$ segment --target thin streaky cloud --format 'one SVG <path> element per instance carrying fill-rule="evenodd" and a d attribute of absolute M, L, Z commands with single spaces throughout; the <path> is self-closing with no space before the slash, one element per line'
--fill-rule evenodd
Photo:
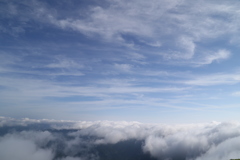
<path fill-rule="evenodd" d="M 228 106 L 238 106 L 239 64 L 239 24 L 240 14 L 239 10 L 240 2 L 233 0 L 232 2 L 215 0 L 207 1 L 198 0 L 193 2 L 182 0 L 151 0 L 147 1 L 141 0 L 104 0 L 100 3 L 94 0 L 83 1 L 45 0 L 20 1 L 14 0 L 10 1 L 2 0 L 0 7 L 0 42 L 0 96 L 0 111 L 4 116 L 21 117 L 42 117 L 46 116 L 56 118 L 72 118 L 83 117 L 89 120 L 104 119 L 114 120 L 121 119 L 138 119 L 165 121 L 211 120 L 240 119 L 235 114 L 240 110 L 236 107 L 230 107 L 229 115 L 223 115 Z"/>

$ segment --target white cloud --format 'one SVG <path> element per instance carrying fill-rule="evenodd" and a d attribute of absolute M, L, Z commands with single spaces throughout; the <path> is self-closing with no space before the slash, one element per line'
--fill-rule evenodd
<path fill-rule="evenodd" d="M 144 55 L 134 52 L 132 52 L 128 54 L 127 57 L 128 58 L 136 62 L 145 63 L 141 61 L 144 60 L 146 57 Z"/>
<path fill-rule="evenodd" d="M 154 47 L 161 47 L 162 45 L 163 44 L 159 41 L 151 41 L 153 42 L 149 41 L 144 41 L 142 40 L 141 42 L 147 45 Z"/>
<path fill-rule="evenodd" d="M 10 127 L 19 126 L 26 126 L 34 124 L 42 124 L 44 123 L 52 125 L 50 126 L 57 129 L 62 127 L 60 126 L 63 126 L 68 129 L 71 129 L 73 121 L 60 120 L 40 119 L 39 120 L 26 118 L 18 119 L 16 119 L 8 117 L 1 117 L 0 115 L 0 127 L 4 127 L 6 126 Z M 41 132 L 43 133 L 39 134 L 40 137 L 50 139 L 52 138 L 49 132 Z M 24 136 L 29 138 L 32 136 L 30 135 L 26 136 Z M 25 132 L 22 133 L 25 135 Z M 28 133 L 26 134 L 31 134 L 29 133 Z M 37 137 L 38 136 L 34 137 L 37 138 Z"/>
<path fill-rule="evenodd" d="M 229 58 L 231 54 L 230 51 L 224 49 L 220 49 L 222 50 L 219 50 L 216 52 L 215 53 L 206 55 L 203 60 L 201 60 L 197 62 L 196 61 L 197 65 L 201 65 L 210 64 L 214 62 L 215 61 L 219 62 L 219 61 L 228 59 Z"/>
<path fill-rule="evenodd" d="M 161 38 L 162 35 L 167 34 L 171 37 L 174 36 L 179 38 L 171 38 L 172 40 L 171 51 L 164 54 L 163 55 L 169 59 L 186 59 L 186 60 L 194 58 L 196 45 L 195 45 L 194 41 L 200 41 L 205 39 L 205 38 L 221 36 L 227 32 L 236 32 L 236 30 L 227 31 L 223 26 L 229 28 L 224 22 L 212 16 L 215 12 L 220 14 L 224 13 L 232 15 L 236 13 L 228 9 L 230 7 L 235 10 L 236 8 L 230 6 L 226 3 L 221 4 L 207 3 L 199 2 L 195 4 L 187 4 L 176 1 L 167 2 L 163 1 L 151 1 L 147 3 L 141 1 L 137 3 L 133 1 L 126 3 L 115 1 L 106 8 L 96 7 L 91 8 L 92 14 L 85 20 L 81 21 L 77 19 L 73 20 L 68 19 L 59 21 L 54 19 L 54 24 L 66 28 L 71 28 L 86 34 L 99 34 L 104 38 L 110 40 L 114 39 L 116 40 L 122 38 L 116 38 L 124 34 L 131 34 L 136 35 L 143 39 L 151 37 L 152 39 Z M 228 51 L 221 50 L 215 54 L 204 56 L 204 60 L 196 63 L 209 64 L 217 60 L 226 59 L 228 56 Z M 154 43 L 149 43 L 150 46 L 166 46 L 166 41 L 160 45 L 159 40 Z M 191 12 L 183 12 L 180 6 L 183 6 Z M 227 24 L 231 26 L 236 23 L 233 19 Z M 123 11 L 128 16 L 120 16 Z M 171 12 L 172 11 L 172 10 L 180 13 L 178 15 Z M 129 3 L 133 3 L 135 5 L 126 5 Z M 145 10 L 145 12 L 138 12 L 141 10 Z M 208 10 L 204 9 L 207 5 Z M 205 11 L 204 15 L 201 10 Z M 159 23 L 155 23 L 157 19 Z M 174 22 L 179 20 L 179 23 Z M 120 41 L 125 43 L 127 41 Z M 164 42 L 164 39 L 160 40 Z M 187 5 L 192 5 L 191 7 Z"/>
<path fill-rule="evenodd" d="M 161 47 L 162 45 L 159 41 L 155 41 L 157 42 L 147 43 L 147 44 L 154 47 Z"/>
<path fill-rule="evenodd" d="M 142 0 L 138 1 L 134 0 L 130 1 L 124 1 L 116 0 L 114 1 L 105 1 L 108 5 L 104 6 L 96 5 L 91 5 L 85 9 L 83 14 L 77 7 L 72 9 L 69 13 L 75 13 L 74 16 L 66 15 L 57 7 L 53 9 L 43 2 L 35 1 L 29 3 L 25 1 L 20 2 L 24 5 L 31 8 L 31 12 L 19 9 L 15 3 L 6 5 L 9 9 L 5 11 L 9 18 L 16 16 L 23 17 L 28 21 L 34 20 L 40 23 L 45 23 L 50 24 L 65 30 L 71 30 L 79 32 L 93 38 L 98 37 L 100 41 L 117 44 L 121 46 L 129 46 L 134 49 L 143 52 L 145 57 L 151 54 L 159 54 L 171 61 L 180 60 L 180 64 L 197 65 L 206 65 L 216 61 L 227 59 L 230 55 L 230 51 L 222 50 L 212 54 L 211 49 L 207 55 L 198 49 L 201 48 L 209 49 L 202 44 L 207 40 L 215 43 L 220 38 L 228 34 L 232 36 L 227 40 L 231 41 L 238 33 L 239 24 L 238 21 L 240 15 L 238 11 L 239 6 L 239 2 L 231 3 L 227 2 L 207 1 L 198 1 L 194 3 L 190 3 L 186 1 L 176 0 L 167 1 L 163 0 L 158 1 L 152 0 L 147 2 Z M 135 40 L 146 44 L 148 47 L 138 46 L 128 35 L 132 36 Z M 152 50 L 148 48 L 151 47 L 159 47 L 159 50 Z M 67 64 L 52 64 L 51 67 Z M 27 24 L 21 27 L 26 28 Z M 81 16 L 85 14 L 88 16 Z"/>
<path fill-rule="evenodd" d="M 83 65 L 80 64 L 75 62 L 75 61 L 65 58 L 60 58 L 62 59 L 58 59 L 58 62 L 49 64 L 45 67 L 54 68 L 76 68 L 74 69 L 79 68 L 83 68 Z"/>
<path fill-rule="evenodd" d="M 132 68 L 132 65 L 128 64 L 114 64 L 114 67 L 118 70 L 124 72 L 130 72 Z"/>
<path fill-rule="evenodd" d="M 116 84 L 112 84 L 112 85 L 106 87 L 92 86 L 68 86 L 66 83 L 66 86 L 56 83 L 49 83 L 48 81 L 40 80 L 20 79 L 16 79 L 0 78 L 0 82 L 1 81 L 3 86 L 17 90 L 13 92 L 11 91 L 13 90 L 9 90 L 5 92 L 4 93 L 6 97 L 7 98 L 13 98 L 16 100 L 23 100 L 26 98 L 32 99 L 32 100 L 36 98 L 49 96 L 60 97 L 75 96 L 73 95 L 84 96 L 95 96 L 100 97 L 105 95 L 118 94 L 125 93 L 123 94 L 136 93 L 142 93 L 146 92 L 146 93 L 169 92 L 179 92 L 188 89 L 187 87 L 160 87 L 138 86 L 130 85 L 120 86 Z M 125 68 L 125 66 L 122 67 Z"/>
<path fill-rule="evenodd" d="M 146 139 L 145 147 L 144 145 L 143 149 L 149 152 L 155 157 L 161 158 L 182 157 L 187 157 L 191 159 L 205 159 L 209 156 L 211 160 L 211 158 L 208 154 L 212 152 L 212 150 L 218 150 L 214 155 L 216 160 L 221 157 L 223 153 L 226 156 L 221 158 L 232 158 L 238 155 L 233 156 L 229 150 L 227 152 L 228 146 L 228 140 L 230 139 L 232 140 L 239 136 L 240 132 L 239 128 L 239 124 L 233 123 L 223 123 L 221 124 L 215 125 L 207 127 L 199 128 L 192 128 L 182 132 L 176 132 L 173 134 L 164 136 L 151 136 Z M 225 152 L 220 152 L 222 147 L 222 151 L 225 150 Z"/>
<path fill-rule="evenodd" d="M 144 140 L 143 151 L 150 153 L 154 157 L 161 159 L 165 159 L 181 157 L 185 159 L 196 159 L 198 160 L 203 159 L 220 158 L 220 157 L 229 159 L 238 157 L 237 151 L 239 147 L 240 147 L 238 143 L 240 134 L 240 127 L 239 123 L 212 123 L 206 124 L 178 125 L 170 125 L 144 124 L 136 122 L 119 122 L 99 121 L 101 122 L 96 122 L 86 128 L 82 129 L 77 132 L 71 134 L 72 136 L 85 135 L 97 136 L 101 139 L 94 140 L 96 144 L 105 144 L 112 143 L 114 144 L 121 141 L 132 139 Z M 228 148 L 232 143 L 234 143 L 232 147 Z M 80 124 L 82 122 L 77 122 Z"/>
<path fill-rule="evenodd" d="M 191 85 L 206 86 L 217 85 L 230 84 L 234 84 L 239 83 L 240 77 L 238 72 L 236 73 L 230 73 L 222 74 L 224 73 L 215 74 L 200 76 L 194 76 L 197 78 L 192 78 L 192 81 L 191 79 L 183 82 L 186 84 Z"/>
<path fill-rule="evenodd" d="M 179 49 L 173 50 L 171 49 L 169 52 L 165 53 L 161 53 L 161 54 L 165 59 L 169 60 L 173 59 L 177 59 L 179 60 L 183 59 L 187 60 L 192 59 L 195 53 L 195 45 L 193 41 L 190 37 L 182 36 L 181 37 L 177 39 L 175 43 L 177 43 L 172 45 L 176 47 Z"/>
<path fill-rule="evenodd" d="M 239 147 L 240 138 L 239 136 L 235 138 L 228 139 L 220 144 L 216 146 L 212 146 L 206 153 L 202 155 L 195 159 L 198 160 L 209 160 L 216 159 L 221 160 L 232 159 L 236 159 L 240 157 L 239 153 L 240 145 Z"/>
<path fill-rule="evenodd" d="M 51 150 L 42 149 L 37 147 L 32 141 L 24 139 L 18 137 L 10 136 L 0 137 L 0 159 L 3 160 L 16 160 L 14 159 L 23 160 L 52 160 L 53 156 Z"/>
<path fill-rule="evenodd" d="M 240 95 L 240 91 L 232 93 L 233 96 L 235 96 L 239 97 Z"/>
<path fill-rule="evenodd" d="M 31 132 L 27 131 L 23 131 L 21 132 L 16 136 L 18 136 L 24 139 L 33 141 L 36 145 L 42 147 L 42 146 L 46 146 L 50 141 L 53 141 L 57 139 L 48 131 L 33 131 Z M 34 124 L 33 122 L 32 124 Z M 39 124 L 41 124 L 40 122 Z"/>
<path fill-rule="evenodd" d="M 0 52 L 0 58 L 1 66 L 0 67 L 1 67 L 11 64 L 20 63 L 18 62 L 22 59 L 17 56 L 12 55 L 7 53 L 8 52 Z"/>
<path fill-rule="evenodd" d="M 0 138 L 0 158 L 4 160 L 19 158 L 17 159 L 50 160 L 52 159 L 54 154 L 52 151 L 56 151 L 55 145 L 51 145 L 46 149 L 40 148 L 47 145 L 49 141 L 64 143 L 63 151 L 67 157 L 58 159 L 61 160 L 97 159 L 92 153 L 84 154 L 80 157 L 76 157 L 76 153 L 86 153 L 83 149 L 91 146 L 105 144 L 115 144 L 122 141 L 135 139 L 143 142 L 142 149 L 145 153 L 149 153 L 154 157 L 160 159 L 173 159 L 177 158 L 197 160 L 207 159 L 219 159 L 221 160 L 235 158 L 239 158 L 238 150 L 240 149 L 239 140 L 240 142 L 240 124 L 236 122 L 227 122 L 223 123 L 217 122 L 198 124 L 166 125 L 168 124 L 145 124 L 137 122 L 131 122 L 121 121 L 117 122 L 107 121 L 99 121 L 91 122 L 81 121 L 71 122 L 74 127 L 71 129 L 78 129 L 78 131 L 71 130 L 67 136 L 71 137 L 70 139 L 60 135 L 61 131 L 56 134 L 52 134 L 47 131 L 43 132 L 35 131 L 28 131 L 16 132 L 12 134 L 7 134 Z M 82 136 L 94 137 L 91 139 L 81 139 Z M 62 129 L 68 129 L 69 125 L 64 126 L 63 122 Z M 61 121 L 57 121 L 53 123 L 61 123 Z M 10 152 L 13 148 L 15 152 Z M 52 138 L 47 138 L 51 135 Z"/>

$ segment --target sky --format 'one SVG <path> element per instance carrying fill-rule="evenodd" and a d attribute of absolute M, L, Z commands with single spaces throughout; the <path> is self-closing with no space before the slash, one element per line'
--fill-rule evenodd
<path fill-rule="evenodd" d="M 194 1 L 180 0 L 81 0 L 0 0 L 0 112 L 1 116 L 17 118 L 54 119 L 97 121 L 96 120 L 153 122 L 160 123 L 189 123 L 219 121 L 240 121 L 239 114 L 240 108 L 240 91 L 239 84 L 240 78 L 239 55 L 240 15 L 240 2 L 236 0 L 228 1 L 211 0 L 207 1 L 199 0 Z"/>

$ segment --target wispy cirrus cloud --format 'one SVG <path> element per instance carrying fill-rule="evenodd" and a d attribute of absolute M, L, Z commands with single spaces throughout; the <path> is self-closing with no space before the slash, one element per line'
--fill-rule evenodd
<path fill-rule="evenodd" d="M 239 21 L 240 17 L 239 10 L 240 4 L 237 0 L 231 3 L 226 1 L 200 1 L 190 2 L 183 0 L 152 0 L 148 1 L 140 0 L 104 0 L 100 3 L 94 0 L 84 1 L 62 1 L 32 0 L 12 1 L 2 0 L 0 7 L 0 32 L 2 39 L 0 57 L 0 94 L 2 95 L 1 104 L 15 108 L 28 108 L 41 110 L 41 106 L 49 107 L 56 112 L 56 106 L 60 107 L 63 116 L 64 106 L 69 106 L 69 112 L 79 113 L 84 110 L 97 110 L 113 108 L 134 108 L 139 111 L 137 107 L 151 111 L 155 113 L 169 111 L 183 112 L 187 110 L 204 110 L 208 107 L 214 110 L 219 105 L 237 106 L 237 97 L 231 96 L 235 101 L 228 100 L 230 94 L 237 92 L 236 87 L 239 81 L 239 72 L 234 72 L 238 66 L 239 56 L 237 52 L 239 46 L 236 40 L 239 33 Z M 6 107 L 2 110 L 12 110 Z M 209 98 L 215 96 L 215 100 Z M 156 113 L 154 117 L 159 117 Z"/>
<path fill-rule="evenodd" d="M 196 78 L 192 78 L 192 80 L 188 80 L 184 82 L 185 84 L 192 85 L 203 86 L 220 85 L 225 84 L 229 85 L 239 83 L 240 77 L 238 72 L 236 73 L 231 74 L 225 73 L 213 74 L 201 76 L 196 76 Z"/>
<path fill-rule="evenodd" d="M 114 64 L 114 67 L 121 72 L 121 71 L 124 72 L 130 72 L 132 67 L 130 64 Z"/>
<path fill-rule="evenodd" d="M 230 58 L 231 54 L 231 52 L 225 49 L 222 49 L 218 50 L 218 51 L 211 54 L 212 53 L 207 54 L 201 59 L 200 57 L 200 61 L 195 62 L 197 66 L 205 65 L 206 64 L 210 64 L 214 62 L 219 62 L 223 60 L 225 60 L 229 58 Z"/>
<path fill-rule="evenodd" d="M 239 97 L 240 95 L 240 91 L 232 93 L 233 96 L 235 96 Z"/>
<path fill-rule="evenodd" d="M 147 3 L 143 1 L 128 1 L 127 3 L 119 1 L 105 1 L 105 3 L 109 5 L 104 6 L 94 5 L 94 3 L 82 11 L 76 12 L 79 15 L 60 18 L 63 11 L 56 7 L 57 12 L 51 11 L 49 4 L 43 2 L 33 1 L 32 3 L 20 2 L 24 5 L 32 9 L 30 14 L 26 17 L 27 21 L 35 20 L 41 23 L 46 23 L 60 28 L 64 30 L 71 30 L 79 32 L 88 36 L 93 39 L 96 35 L 108 43 L 116 43 L 120 45 L 124 45 L 133 44 L 134 49 L 141 50 L 147 55 L 152 52 L 156 54 L 158 53 L 169 60 L 177 60 L 175 59 L 186 61 L 182 64 L 191 64 L 193 62 L 199 65 L 205 65 L 210 64 L 215 61 L 227 59 L 230 51 L 224 50 L 220 50 L 216 53 L 210 51 L 209 54 L 205 54 L 198 50 L 198 48 L 207 48 L 201 43 L 207 40 L 214 43 L 218 41 L 218 37 L 222 37 L 227 34 L 237 34 L 238 30 L 233 26 L 238 26 L 237 16 L 239 17 L 236 6 L 240 5 L 236 2 L 234 6 L 226 2 L 217 3 L 211 2 L 203 2 L 199 1 L 194 4 L 176 0 L 170 2 L 163 0 L 161 1 L 150 1 Z M 23 16 L 29 12 L 20 10 L 18 7 L 14 7 L 16 12 Z M 75 13 L 77 8 L 73 8 L 69 13 Z M 141 46 L 141 42 L 147 42 L 145 47 Z M 88 13 L 88 16 L 82 16 L 83 12 Z M 16 16 L 16 14 L 9 14 L 9 16 Z M 199 55 L 201 55 L 202 59 L 198 59 Z M 159 49 L 155 51 L 154 46 Z M 153 50 L 148 53 L 149 49 Z M 121 16 L 123 12 L 125 16 Z"/>
<path fill-rule="evenodd" d="M 57 60 L 59 61 L 57 62 L 46 65 L 46 67 L 53 68 L 75 68 L 73 69 L 83 68 L 83 65 L 80 64 L 75 62 L 76 61 L 65 59 L 67 58 L 62 58 Z"/>

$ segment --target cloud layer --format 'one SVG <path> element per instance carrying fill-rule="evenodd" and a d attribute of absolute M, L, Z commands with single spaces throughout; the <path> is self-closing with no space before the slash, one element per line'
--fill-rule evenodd
<path fill-rule="evenodd" d="M 107 121 L 85 122 L 78 122 L 43 120 L 36 121 L 28 119 L 28 123 L 24 120 L 19 120 L 2 117 L 0 122 L 4 122 L 0 129 L 1 133 L 0 142 L 0 158 L 3 160 L 16 159 L 16 157 L 21 160 L 25 159 L 38 160 L 75 160 L 90 159 L 94 160 L 103 158 L 107 155 L 112 156 L 120 156 L 127 158 L 141 155 L 140 158 L 166 160 L 166 159 L 181 160 L 203 160 L 218 159 L 223 160 L 240 157 L 239 151 L 240 147 L 239 143 L 240 139 L 240 124 L 236 122 L 226 122 L 224 123 L 216 122 L 200 124 L 173 125 L 159 124 L 145 124 L 137 122 L 117 122 Z M 137 153 L 130 152 L 132 146 L 136 148 Z M 46 127 L 44 129 L 39 126 L 41 125 Z M 124 155 L 119 155 L 119 153 L 124 153 Z M 136 147 L 140 149 L 138 151 Z M 129 150 L 129 152 L 124 151 Z"/>

